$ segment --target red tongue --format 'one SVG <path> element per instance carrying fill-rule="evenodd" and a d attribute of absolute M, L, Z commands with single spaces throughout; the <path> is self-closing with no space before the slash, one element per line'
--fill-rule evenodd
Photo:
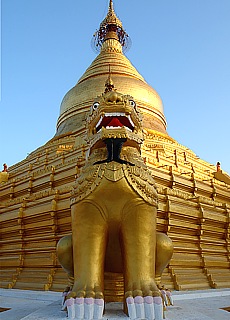
<path fill-rule="evenodd" d="M 100 125 L 97 128 L 97 132 L 103 127 L 109 127 L 120 128 L 124 126 L 133 130 L 133 126 L 130 123 L 129 119 L 125 116 L 105 116 L 102 121 Z"/>
<path fill-rule="evenodd" d="M 107 124 L 107 126 L 118 127 L 122 127 L 123 125 L 119 120 L 118 118 L 114 117 L 113 117 L 111 121 Z"/>

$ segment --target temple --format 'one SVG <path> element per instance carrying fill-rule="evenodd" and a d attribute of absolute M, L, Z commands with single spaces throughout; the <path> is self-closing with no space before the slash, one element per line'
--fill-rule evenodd
<path fill-rule="evenodd" d="M 96 97 L 101 95 L 105 90 L 105 85 L 115 87 L 117 92 L 134 97 L 138 108 L 143 117 L 144 137 L 141 153 L 156 182 L 159 202 L 157 214 L 157 230 L 167 235 L 173 240 L 174 254 L 162 277 L 161 281 L 168 289 L 177 290 L 220 288 L 230 288 L 230 176 L 219 167 L 203 161 L 191 150 L 184 146 L 168 135 L 162 101 L 159 95 L 144 79 L 123 53 L 130 46 L 130 40 L 114 10 L 112 1 L 110 0 L 107 15 L 92 38 L 95 48 L 99 53 L 74 87 L 67 92 L 62 101 L 55 136 L 44 145 L 32 152 L 22 161 L 0 172 L 1 255 L 0 260 L 1 269 L 0 278 L 2 288 L 62 291 L 68 282 L 66 274 L 58 262 L 56 250 L 57 243 L 62 237 L 71 233 L 71 223 L 70 200 L 74 182 L 86 160 L 88 147 L 85 137 L 86 131 L 85 120 Z M 123 274 L 107 273 L 105 277 L 105 301 L 120 301 L 123 294 Z"/>

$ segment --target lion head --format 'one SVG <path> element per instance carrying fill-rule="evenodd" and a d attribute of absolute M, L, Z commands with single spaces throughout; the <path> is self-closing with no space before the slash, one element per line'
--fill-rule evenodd
<path fill-rule="evenodd" d="M 143 142 L 142 117 L 141 113 L 140 113 L 133 97 L 129 95 L 125 95 L 120 93 L 115 90 L 110 77 L 105 84 L 106 88 L 104 93 L 96 98 L 92 104 L 90 113 L 87 119 L 87 140 L 91 152 L 94 148 L 99 148 L 105 145 L 105 141 L 109 139 L 122 141 L 124 145 L 135 147 L 140 151 L 140 147 Z"/>

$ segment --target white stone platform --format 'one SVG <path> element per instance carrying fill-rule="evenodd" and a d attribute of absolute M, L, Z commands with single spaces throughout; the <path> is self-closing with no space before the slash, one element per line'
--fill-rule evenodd
<path fill-rule="evenodd" d="M 10 310 L 0 313 L 0 320 L 66 320 L 66 313 L 61 310 L 61 293 L 8 289 L 0 289 L 0 307 L 5 308 L 11 308 Z M 166 313 L 166 320 L 230 320 L 230 312 L 219 309 L 221 308 L 230 307 L 230 289 L 221 290 L 211 289 L 210 290 L 200 291 L 193 291 L 181 292 L 175 291 L 173 292 L 174 306 L 168 307 Z M 104 316 L 104 320 L 126 320 L 130 319 L 122 312 L 122 303 L 108 303 L 106 306 L 106 311 Z"/>

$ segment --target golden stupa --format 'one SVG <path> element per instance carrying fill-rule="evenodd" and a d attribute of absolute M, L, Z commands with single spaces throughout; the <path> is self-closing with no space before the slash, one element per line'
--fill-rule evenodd
<path fill-rule="evenodd" d="M 70 197 L 75 178 L 85 163 L 87 151 L 87 145 L 84 139 L 85 131 L 85 119 L 95 98 L 103 93 L 106 80 L 110 76 L 118 92 L 133 96 L 143 116 L 143 122 L 145 139 L 142 149 L 142 155 L 155 180 L 158 190 L 159 203 L 157 221 L 157 230 L 166 234 L 173 240 L 174 248 L 173 258 L 163 274 L 162 281 L 169 289 L 183 290 L 192 289 L 223 288 L 230 287 L 230 176 L 222 171 L 219 165 L 215 166 L 200 159 L 193 151 L 181 145 L 167 134 L 166 121 L 160 96 L 143 78 L 123 53 L 123 48 L 127 43 L 128 37 L 114 11 L 112 1 L 110 1 L 108 13 L 94 37 L 96 47 L 101 50 L 99 54 L 72 89 L 65 96 L 61 104 L 60 115 L 58 119 L 56 135 L 43 146 L 34 151 L 25 159 L 0 173 L 1 255 L 1 287 L 6 288 L 62 291 L 67 283 L 67 277 L 57 260 L 56 247 L 58 240 L 71 232 Z M 105 290 L 108 302 L 114 299 L 113 277 L 105 275 Z M 116 279 L 116 298 L 122 293 L 122 275 L 117 274 Z M 108 24 L 116 25 L 119 33 L 110 30 L 105 37 L 103 32 Z"/>

